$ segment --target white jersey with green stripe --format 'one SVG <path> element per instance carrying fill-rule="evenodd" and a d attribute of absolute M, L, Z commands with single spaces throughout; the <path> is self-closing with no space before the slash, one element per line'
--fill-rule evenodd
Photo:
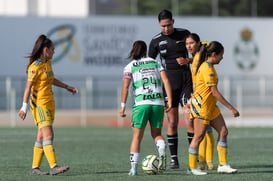
<path fill-rule="evenodd" d="M 132 85 L 134 89 L 135 99 L 135 105 L 144 105 L 148 104 L 153 105 L 165 105 L 164 102 L 163 90 L 162 85 L 162 81 L 160 76 L 160 72 L 164 70 L 164 69 L 160 63 L 154 59 L 150 58 L 141 58 L 143 59 L 136 60 L 132 60 L 124 69 L 124 79 L 129 79 L 132 81 Z"/>

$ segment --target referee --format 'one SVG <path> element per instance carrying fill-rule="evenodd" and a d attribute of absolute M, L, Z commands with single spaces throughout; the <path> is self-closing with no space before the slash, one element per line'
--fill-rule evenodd
<path fill-rule="evenodd" d="M 178 135 L 177 128 L 178 130 L 179 113 L 178 109 L 179 103 L 182 107 L 183 111 L 184 120 L 186 123 L 188 128 L 188 138 L 190 143 L 193 136 L 193 131 L 192 126 L 187 125 L 190 125 L 189 114 L 189 107 L 188 102 L 191 96 L 192 92 L 192 84 L 191 73 L 189 65 L 190 62 L 188 57 L 188 53 L 185 44 L 185 37 L 190 33 L 188 30 L 180 28 L 173 28 L 174 20 L 170 11 L 164 9 L 159 13 L 158 18 L 159 24 L 161 29 L 160 33 L 154 36 L 150 43 L 149 48 L 148 56 L 155 59 L 159 53 L 161 62 L 165 69 L 170 82 L 171 83 L 173 100 L 172 98 L 172 106 L 171 110 L 167 113 L 168 117 L 168 131 L 167 129 L 168 145 L 170 150 L 171 158 L 170 168 L 173 169 L 179 168 L 179 164 L 177 156 L 178 142 Z"/>

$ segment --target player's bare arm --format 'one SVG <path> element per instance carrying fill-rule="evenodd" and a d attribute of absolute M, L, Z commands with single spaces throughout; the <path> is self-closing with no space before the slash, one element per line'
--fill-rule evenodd
<path fill-rule="evenodd" d="M 162 81 L 163 81 L 164 86 L 168 99 L 168 100 L 165 111 L 167 112 L 170 111 L 171 107 L 172 109 L 172 94 L 171 85 L 168 79 L 167 75 L 165 71 L 161 71 L 160 73 Z"/>
<path fill-rule="evenodd" d="M 32 82 L 28 81 L 27 80 L 26 86 L 24 91 L 23 104 L 19 112 L 19 116 L 23 121 L 25 118 L 27 113 L 27 109 L 29 97 L 31 90 L 32 84 L 33 86 Z"/>
<path fill-rule="evenodd" d="M 126 116 L 125 111 L 125 106 L 127 99 L 128 95 L 129 87 L 131 81 L 130 79 L 126 79 L 126 77 L 123 81 L 123 83 L 121 95 L 121 105 L 119 113 L 121 117 L 125 117 Z"/>
<path fill-rule="evenodd" d="M 177 63 L 182 66 L 183 65 L 189 64 L 190 63 L 190 59 L 189 58 L 179 57 L 180 58 L 176 58 Z"/>
<path fill-rule="evenodd" d="M 74 94 L 78 93 L 78 89 L 74 87 L 72 87 L 66 84 L 55 78 L 54 77 L 53 85 L 63 88 L 64 88 L 73 94 Z"/>
<path fill-rule="evenodd" d="M 211 89 L 211 91 L 214 97 L 216 97 L 216 99 L 229 109 L 232 113 L 234 117 L 239 117 L 240 113 L 239 115 L 239 111 L 234 108 L 222 95 L 218 90 L 216 86 L 212 86 Z"/>

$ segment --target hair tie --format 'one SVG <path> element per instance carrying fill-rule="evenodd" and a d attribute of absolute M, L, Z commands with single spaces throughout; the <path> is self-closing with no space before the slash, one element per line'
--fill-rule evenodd
<path fill-rule="evenodd" d="M 202 45 L 205 45 L 206 47 L 209 46 L 209 42 L 206 40 L 204 41 L 202 41 Z"/>

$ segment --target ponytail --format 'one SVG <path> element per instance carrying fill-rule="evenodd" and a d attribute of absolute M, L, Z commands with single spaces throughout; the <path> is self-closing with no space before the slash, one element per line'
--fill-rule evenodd
<path fill-rule="evenodd" d="M 196 70 L 195 70 L 194 74 L 196 75 L 199 69 L 199 68 L 203 62 L 207 59 L 207 48 L 208 44 L 204 43 L 204 45 L 202 41 L 201 47 L 199 51 L 199 59 Z"/>
<path fill-rule="evenodd" d="M 217 41 L 213 41 L 209 43 L 210 42 L 204 41 L 206 42 L 202 42 L 202 45 L 199 52 L 199 62 L 198 62 L 195 74 L 197 74 L 198 71 L 202 63 L 207 60 L 207 58 L 211 56 L 213 52 L 217 55 L 222 52 L 224 48 L 222 44 L 221 43 Z"/>
<path fill-rule="evenodd" d="M 42 34 L 43 35 L 40 35 L 36 41 L 31 54 L 29 54 L 31 55 L 25 58 L 29 58 L 29 63 L 27 67 L 26 72 L 28 72 L 28 67 L 36 60 L 42 55 L 43 51 L 43 50 L 45 47 L 50 48 L 51 45 L 52 47 L 52 43 L 53 44 L 51 40 L 46 37 L 46 36 Z"/>
<path fill-rule="evenodd" d="M 136 60 L 141 59 L 141 58 L 146 56 L 147 52 L 147 46 L 145 42 L 141 40 L 137 40 L 139 41 L 135 41 L 128 57 L 129 59 L 133 59 Z"/>

